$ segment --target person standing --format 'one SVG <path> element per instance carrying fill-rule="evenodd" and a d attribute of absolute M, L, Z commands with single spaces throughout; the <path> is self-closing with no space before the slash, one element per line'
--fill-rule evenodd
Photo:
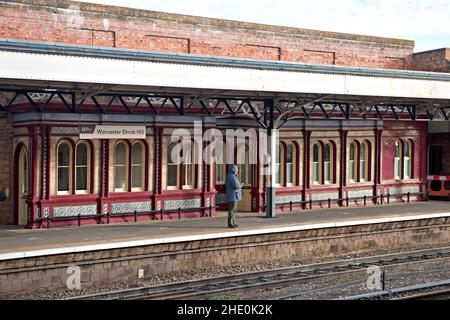
<path fill-rule="evenodd" d="M 242 199 L 242 191 L 241 191 L 243 184 L 242 185 L 237 177 L 238 167 L 234 164 L 230 166 L 226 181 L 226 196 L 228 204 L 228 228 L 234 228 L 238 227 L 235 220 L 236 211 L 238 202 Z"/>

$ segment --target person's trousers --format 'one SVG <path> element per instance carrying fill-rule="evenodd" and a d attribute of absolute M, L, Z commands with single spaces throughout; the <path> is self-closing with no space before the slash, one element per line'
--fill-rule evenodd
<path fill-rule="evenodd" d="M 229 202 L 228 205 L 228 226 L 232 226 L 236 224 L 235 219 L 235 218 L 237 207 L 238 202 L 236 201 L 232 202 Z"/>

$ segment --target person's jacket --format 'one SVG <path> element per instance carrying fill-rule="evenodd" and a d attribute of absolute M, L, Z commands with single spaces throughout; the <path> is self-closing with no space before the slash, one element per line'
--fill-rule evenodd
<path fill-rule="evenodd" d="M 227 202 L 233 202 L 242 200 L 242 195 L 241 188 L 242 190 L 242 185 L 239 181 L 236 175 L 238 169 L 236 165 L 231 165 L 228 173 L 225 186 L 226 186 L 226 196 Z"/>

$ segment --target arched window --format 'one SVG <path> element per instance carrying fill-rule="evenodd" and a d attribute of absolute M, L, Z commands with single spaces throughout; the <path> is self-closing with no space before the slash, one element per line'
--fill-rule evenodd
<path fill-rule="evenodd" d="M 251 159 L 249 145 L 246 141 L 244 149 L 244 163 L 238 164 L 238 179 L 246 186 L 251 186 L 253 181 L 253 176 Z M 237 153 L 237 158 L 239 162 L 239 150 Z"/>
<path fill-rule="evenodd" d="M 187 150 L 185 155 L 184 153 L 183 156 L 183 161 L 182 166 L 183 174 L 182 179 L 183 177 L 182 185 L 183 189 L 190 189 L 194 188 L 195 173 L 194 156 L 194 144 L 195 143 L 191 142 L 191 150 Z"/>
<path fill-rule="evenodd" d="M 179 180 L 180 172 L 180 165 L 176 163 L 178 159 L 172 159 L 172 154 L 174 150 L 174 148 L 176 148 L 177 143 L 171 143 L 168 145 L 167 154 L 167 188 L 170 189 L 177 189 L 179 188 L 179 184 L 180 178 Z"/>
<path fill-rule="evenodd" d="M 356 180 L 357 165 L 356 164 L 356 158 L 357 150 L 358 150 L 356 142 L 352 142 L 350 145 L 349 152 L 349 179 L 351 182 L 355 182 Z"/>
<path fill-rule="evenodd" d="M 278 187 L 283 185 L 283 170 L 282 166 L 284 155 L 284 148 L 282 144 L 280 144 L 278 149 L 277 147 L 276 160 L 275 168 L 276 172 L 275 181 L 275 185 L 278 186 Z"/>
<path fill-rule="evenodd" d="M 221 152 L 222 152 L 222 157 L 221 162 L 219 157 L 216 157 L 216 184 L 225 184 L 226 170 L 226 148 L 224 143 L 223 146 L 222 151 L 216 149 L 215 151 L 216 153 Z"/>
<path fill-rule="evenodd" d="M 313 146 L 313 172 L 312 176 L 313 178 L 312 180 L 313 184 L 320 184 L 322 171 L 321 173 L 321 147 L 320 143 L 315 143 Z"/>
<path fill-rule="evenodd" d="M 410 179 L 412 176 L 411 172 L 412 170 L 411 164 L 412 154 L 412 141 L 408 140 L 405 140 L 403 144 L 403 178 L 406 179 Z"/>
<path fill-rule="evenodd" d="M 286 157 L 285 161 L 286 169 L 285 168 L 286 175 L 286 186 L 293 186 L 295 183 L 294 179 L 295 171 L 294 165 L 295 153 L 294 155 L 295 149 L 293 143 L 289 143 L 286 148 Z"/>
<path fill-rule="evenodd" d="M 75 193 L 90 193 L 89 187 L 89 183 L 90 177 L 89 178 L 90 158 L 90 145 L 86 142 L 79 142 L 76 147 L 75 166 L 76 173 L 75 174 L 75 185 L 76 189 Z"/>
<path fill-rule="evenodd" d="M 367 146 L 365 142 L 364 142 L 360 144 L 359 163 L 359 173 L 360 181 L 366 181 L 367 179 Z"/>
<path fill-rule="evenodd" d="M 394 175 L 395 179 L 401 179 L 401 155 L 402 157 L 401 151 L 401 147 L 402 143 L 400 140 L 396 140 L 398 141 L 395 141 L 395 148 L 394 167 Z"/>
<path fill-rule="evenodd" d="M 66 141 L 62 141 L 57 148 L 57 194 L 72 194 L 72 149 L 70 144 Z"/>
<path fill-rule="evenodd" d="M 332 156 L 333 148 L 331 142 L 325 145 L 324 156 L 324 180 L 325 184 L 328 184 L 332 182 L 332 176 L 333 172 L 332 172 L 333 154 Z"/>
<path fill-rule="evenodd" d="M 145 159 L 144 157 L 143 146 L 141 142 L 135 142 L 132 147 L 131 176 L 131 181 L 132 191 L 140 191 L 144 190 L 144 171 L 145 173 L 144 166 Z"/>
<path fill-rule="evenodd" d="M 128 145 L 124 142 L 117 142 L 115 149 L 115 192 L 123 192 L 128 191 Z"/>

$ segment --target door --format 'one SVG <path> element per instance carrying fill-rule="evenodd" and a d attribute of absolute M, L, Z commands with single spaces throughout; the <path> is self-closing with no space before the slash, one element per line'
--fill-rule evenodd
<path fill-rule="evenodd" d="M 442 146 L 430 146 L 429 161 L 429 175 L 439 175 L 441 174 L 442 164 Z"/>
<path fill-rule="evenodd" d="M 25 225 L 27 222 L 27 205 L 26 201 L 28 196 L 28 154 L 25 147 L 23 145 L 19 153 L 18 170 L 18 225 Z"/>
<path fill-rule="evenodd" d="M 243 158 L 245 159 L 245 163 L 238 164 L 238 178 L 240 182 L 244 184 L 242 190 L 242 200 L 238 204 L 238 211 L 245 212 L 250 212 L 252 208 L 251 207 L 252 197 L 251 195 L 253 179 L 253 167 L 250 161 L 250 153 L 249 148 L 247 143 L 245 146 L 245 154 Z"/>

